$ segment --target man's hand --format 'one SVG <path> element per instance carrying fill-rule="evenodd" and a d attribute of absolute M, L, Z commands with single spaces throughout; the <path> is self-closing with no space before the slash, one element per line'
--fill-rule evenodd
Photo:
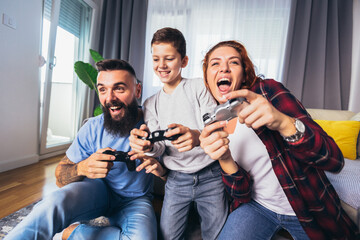
<path fill-rule="evenodd" d="M 200 145 L 199 137 L 200 135 L 200 131 L 191 129 L 180 124 L 171 124 L 167 126 L 170 130 L 170 128 L 175 128 L 166 132 L 165 135 L 166 137 L 170 137 L 174 135 L 180 134 L 181 135 L 178 139 L 171 141 L 175 148 L 177 148 L 179 152 L 183 152 L 188 151 L 195 147 Z"/>
<path fill-rule="evenodd" d="M 149 136 L 149 131 L 148 127 L 144 124 L 142 124 L 139 130 L 135 128 L 131 130 L 129 139 L 131 148 L 131 155 L 132 155 L 131 159 L 133 160 L 141 157 L 144 156 L 144 152 L 148 152 L 152 149 L 153 145 L 149 140 L 144 140 L 140 138 L 144 137 L 146 137 L 145 138 Z"/>
<path fill-rule="evenodd" d="M 139 172 L 145 168 L 146 172 L 147 173 L 151 173 L 163 179 L 164 180 L 166 180 L 166 177 L 167 169 L 162 166 L 155 158 L 151 157 L 145 157 L 141 159 L 142 163 L 136 169 L 137 172 Z"/>
<path fill-rule="evenodd" d="M 115 160 L 115 156 L 107 154 L 102 154 L 106 150 L 114 150 L 110 148 L 103 148 L 105 149 L 100 149 L 85 160 L 78 163 L 78 165 L 77 172 L 78 170 L 78 175 L 93 179 L 100 178 L 105 178 L 111 169 L 113 165 L 113 160 Z"/>
<path fill-rule="evenodd" d="M 101 153 L 106 150 L 112 150 L 109 148 L 99 149 L 96 153 L 92 154 L 89 158 L 78 163 L 77 164 L 71 161 L 65 156 L 59 163 L 55 170 L 56 182 L 57 186 L 62 187 L 72 182 L 82 181 L 85 177 L 92 178 L 105 178 L 113 165 L 114 156 L 106 154 Z M 110 162 L 100 161 L 102 160 L 110 160 Z"/>

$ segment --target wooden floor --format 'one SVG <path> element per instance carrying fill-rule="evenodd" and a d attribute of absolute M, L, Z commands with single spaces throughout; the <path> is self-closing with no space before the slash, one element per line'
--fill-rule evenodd
<path fill-rule="evenodd" d="M 0 219 L 26 206 L 41 199 L 45 195 L 59 188 L 55 185 L 55 169 L 57 164 L 64 155 L 60 155 L 60 156 L 48 158 L 49 159 L 42 160 L 37 163 L 5 172 L 0 173 Z"/>

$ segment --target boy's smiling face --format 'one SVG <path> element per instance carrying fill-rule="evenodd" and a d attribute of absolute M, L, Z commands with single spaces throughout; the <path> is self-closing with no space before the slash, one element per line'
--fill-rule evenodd
<path fill-rule="evenodd" d="M 164 92 L 172 92 L 181 81 L 181 69 L 187 65 L 188 61 L 188 57 L 186 55 L 182 60 L 180 53 L 176 49 L 171 43 L 157 43 L 155 42 L 152 46 L 153 69 L 156 74 L 164 85 Z"/>

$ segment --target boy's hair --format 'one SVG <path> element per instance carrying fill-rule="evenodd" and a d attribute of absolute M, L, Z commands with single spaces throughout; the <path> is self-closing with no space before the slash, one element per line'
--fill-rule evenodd
<path fill-rule="evenodd" d="M 156 31 L 153 36 L 151 43 L 151 47 L 155 42 L 155 44 L 162 43 L 171 43 L 176 50 L 178 51 L 181 56 L 181 60 L 182 59 L 186 56 L 186 43 L 185 39 L 183 35 L 178 29 L 167 27 L 166 27 Z"/>
<path fill-rule="evenodd" d="M 98 72 L 103 71 L 120 70 L 124 70 L 128 72 L 133 75 L 136 80 L 136 75 L 134 70 L 132 66 L 127 62 L 123 60 L 117 59 L 105 59 L 105 60 L 97 62 L 96 61 L 96 65 Z"/>

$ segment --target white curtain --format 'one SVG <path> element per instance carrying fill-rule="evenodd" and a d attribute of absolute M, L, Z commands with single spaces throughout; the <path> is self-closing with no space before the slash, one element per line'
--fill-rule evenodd
<path fill-rule="evenodd" d="M 351 84 L 350 91 L 349 106 L 349 110 L 356 112 L 360 112 L 360 97 L 359 93 L 360 87 L 360 27 L 359 29 L 360 21 L 360 0 L 354 0 L 353 5 L 353 40 L 352 61 Z"/>
<path fill-rule="evenodd" d="M 247 49 L 249 54 L 257 69 L 257 74 L 261 74 L 268 78 L 273 78 L 279 81 L 282 80 L 282 70 L 291 5 L 293 1 L 285 0 L 171 0 L 149 0 L 148 5 L 144 76 L 143 83 L 143 101 L 161 88 L 161 83 L 154 74 L 152 68 L 151 47 L 150 45 L 153 34 L 157 30 L 164 27 L 171 27 L 179 29 L 184 35 L 187 42 L 187 54 L 190 60 L 188 65 L 182 72 L 182 77 L 202 77 L 202 61 L 205 54 L 210 47 L 223 40 L 236 40 L 244 44 Z"/>

